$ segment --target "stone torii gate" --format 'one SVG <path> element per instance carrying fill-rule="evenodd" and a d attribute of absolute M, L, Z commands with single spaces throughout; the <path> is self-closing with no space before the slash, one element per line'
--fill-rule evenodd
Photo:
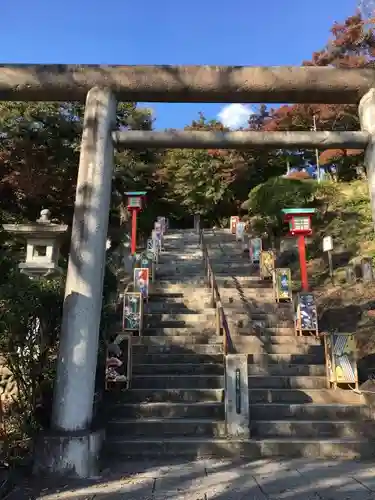
<path fill-rule="evenodd" d="M 373 218 L 375 223 L 375 69 L 340 69 L 316 67 L 268 67 L 164 66 L 87 66 L 52 65 L 1 65 L 0 70 L 0 100 L 60 101 L 86 101 L 69 261 L 64 302 L 60 347 L 52 417 L 52 433 L 42 439 L 36 465 L 47 471 L 63 473 L 68 472 L 80 477 L 88 477 L 96 473 L 102 433 L 91 428 L 101 306 L 106 243 L 112 179 L 114 147 L 213 148 L 235 149 L 311 147 L 320 149 L 333 148 L 366 148 L 366 162 Z M 359 104 L 361 131 L 337 132 L 234 132 L 226 133 L 183 131 L 172 132 L 116 131 L 116 99 L 120 101 L 167 102 L 219 102 L 264 103 L 287 102 L 294 103 Z"/>

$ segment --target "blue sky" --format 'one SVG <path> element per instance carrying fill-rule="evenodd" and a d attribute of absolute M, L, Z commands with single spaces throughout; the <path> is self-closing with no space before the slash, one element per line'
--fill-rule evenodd
<path fill-rule="evenodd" d="M 226 65 L 298 65 L 326 43 L 329 37 L 329 30 L 334 21 L 341 21 L 356 11 L 357 0 L 184 0 L 106 0 L 65 0 L 61 2 L 51 2 L 47 0 L 2 0 L 0 20 L 0 44 L 2 48 L 1 63 L 142 64 L 203 64 Z M 152 104 L 156 119 L 155 128 L 175 127 L 179 128 L 191 122 L 201 110 L 208 118 L 217 118 L 225 107 L 218 104 Z M 228 121 L 234 126 L 239 123 L 244 108 L 225 108 Z"/>

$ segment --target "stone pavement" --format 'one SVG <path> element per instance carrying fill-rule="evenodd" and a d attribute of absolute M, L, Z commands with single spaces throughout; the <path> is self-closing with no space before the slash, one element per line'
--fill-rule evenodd
<path fill-rule="evenodd" d="M 39 493 L 31 495 L 31 491 L 22 499 L 55 500 L 212 500 L 363 500 L 375 500 L 375 463 L 344 461 L 322 461 L 303 459 L 277 461 L 273 460 L 259 460 L 250 462 L 208 459 L 194 462 L 176 462 L 171 465 L 144 462 L 140 463 L 119 464 L 118 469 L 104 472 L 102 477 L 83 485 L 83 483 L 67 486 L 43 488 Z"/>

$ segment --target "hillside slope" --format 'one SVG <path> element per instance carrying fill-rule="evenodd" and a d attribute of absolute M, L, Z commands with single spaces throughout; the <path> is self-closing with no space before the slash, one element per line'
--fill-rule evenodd
<path fill-rule="evenodd" d="M 345 281 L 345 267 L 349 264 L 358 265 L 363 257 L 370 257 L 375 263 L 375 234 L 371 214 L 367 182 L 362 180 L 349 183 L 340 183 L 335 186 L 335 195 L 327 199 L 326 212 L 319 217 L 316 222 L 313 241 L 310 249 L 309 274 L 315 284 L 314 289 L 318 304 L 321 330 L 336 330 L 356 333 L 359 351 L 359 368 L 361 380 L 365 380 L 368 369 L 375 366 L 375 319 L 369 316 L 368 311 L 375 309 L 375 284 L 364 284 L 359 280 L 355 285 L 348 285 Z M 322 253 L 322 238 L 326 235 L 332 235 L 334 243 L 333 259 L 334 273 L 334 284 L 332 284 L 329 276 L 327 256 Z"/>

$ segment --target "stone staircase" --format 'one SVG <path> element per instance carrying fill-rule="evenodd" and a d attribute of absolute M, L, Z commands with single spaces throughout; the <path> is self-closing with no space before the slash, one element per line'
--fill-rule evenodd
<path fill-rule="evenodd" d="M 194 458 L 205 448 L 209 453 L 218 446 L 217 441 L 225 435 L 224 400 L 224 366 L 222 338 L 215 335 L 215 310 L 210 305 L 210 295 L 206 285 L 201 251 L 198 236 L 190 231 L 181 231 L 165 235 L 165 250 L 160 256 L 158 267 L 158 277 L 146 306 L 143 336 L 134 338 L 131 390 L 115 393 L 107 401 L 107 437 L 105 447 L 105 455 L 125 458 L 138 457 L 152 457 L 184 455 Z"/>
<path fill-rule="evenodd" d="M 146 310 L 143 336 L 134 339 L 132 389 L 111 394 L 106 403 L 108 419 L 105 455 L 109 458 L 168 458 L 180 456 L 185 458 L 210 457 L 244 457 L 248 458 L 310 456 L 322 458 L 342 458 L 373 457 L 375 448 L 372 443 L 375 433 L 371 410 L 359 395 L 351 391 L 326 389 L 324 350 L 319 338 L 295 336 L 292 306 L 275 304 L 271 283 L 260 280 L 239 243 L 226 231 L 205 233 L 212 264 L 230 329 L 234 353 L 247 354 L 250 425 L 250 439 L 227 437 L 225 424 L 223 336 L 216 336 L 215 309 L 210 306 L 210 293 L 206 285 L 201 252 L 197 235 L 187 230 L 166 234 L 165 245 L 158 267 L 158 279 L 153 288 Z"/>
<path fill-rule="evenodd" d="M 211 237 L 211 258 L 215 275 L 220 287 L 220 293 L 232 335 L 235 352 L 248 354 L 248 370 L 250 425 L 251 441 L 259 443 L 258 449 L 261 456 L 303 456 L 351 458 L 361 456 L 374 457 L 375 447 L 370 441 L 375 435 L 375 428 L 370 410 L 359 395 L 349 390 L 327 390 L 325 371 L 324 348 L 320 340 L 313 337 L 295 337 L 293 325 L 293 311 L 290 304 L 275 304 L 271 283 L 259 279 L 257 270 L 252 267 L 240 244 L 225 230 Z"/>

